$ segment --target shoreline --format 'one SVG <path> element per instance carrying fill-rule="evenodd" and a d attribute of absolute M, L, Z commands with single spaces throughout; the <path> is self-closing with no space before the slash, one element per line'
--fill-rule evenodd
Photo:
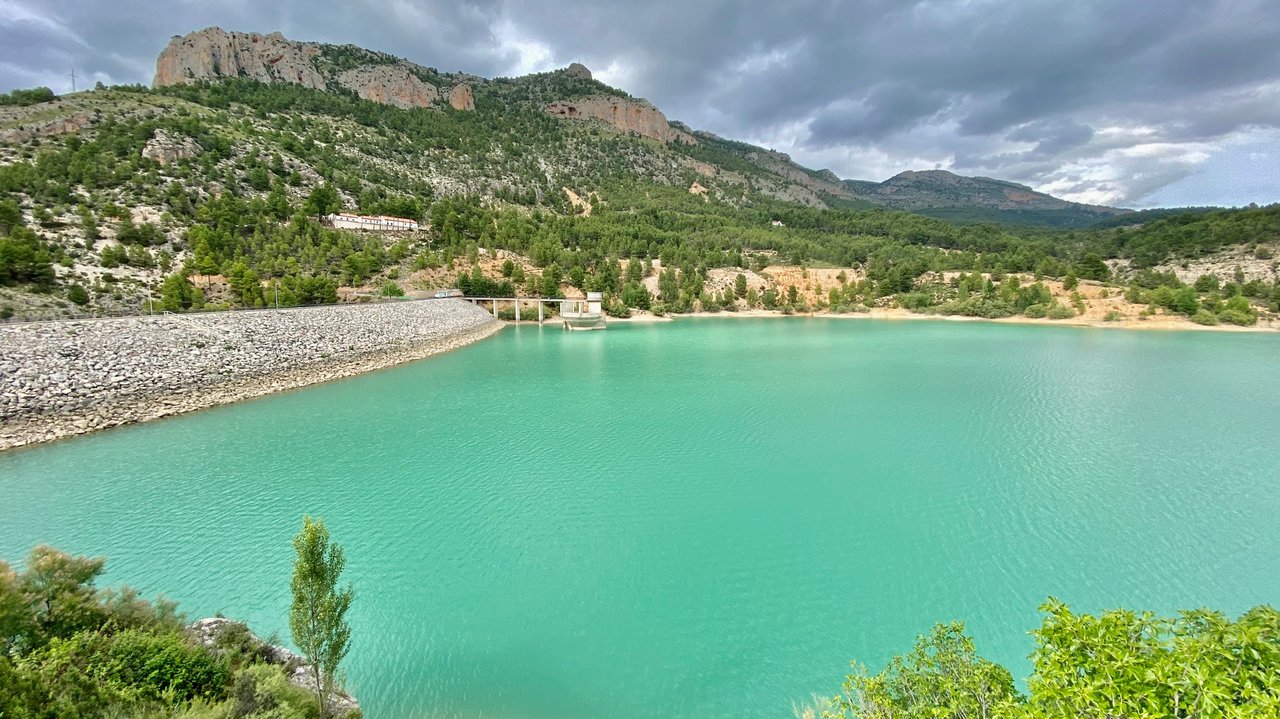
<path fill-rule="evenodd" d="M 113 428 L 202 410 L 326 383 L 413 362 L 456 350 L 487 338 L 516 323 L 512 321 L 489 320 L 483 324 L 443 335 L 407 340 L 392 340 L 390 344 L 332 356 L 277 372 L 240 377 L 204 385 L 170 387 L 161 394 L 101 402 L 90 412 L 78 407 L 68 411 L 33 413 L 0 422 L 0 453 Z M 731 319 L 794 318 L 810 319 L 973 322 L 1107 329 L 1252 333 L 1273 333 L 1280 330 L 1273 324 L 1244 327 L 1231 325 L 1205 326 L 1163 314 L 1154 322 L 1131 319 L 1114 322 L 1075 319 L 1055 320 L 1020 317 L 991 319 L 965 316 L 920 314 L 896 308 L 859 313 L 785 313 L 775 310 L 747 310 L 732 312 L 704 312 L 659 316 L 640 311 L 627 318 L 609 318 L 608 323 L 631 324 L 656 324 L 688 319 L 724 318 Z"/>
<path fill-rule="evenodd" d="M 13 419 L 6 418 L 0 425 L 0 452 L 6 452 L 112 428 L 178 415 L 317 385 L 380 370 L 450 352 L 487 338 L 505 329 L 505 322 L 490 320 L 465 329 L 416 339 L 395 341 L 384 346 L 343 354 L 323 355 L 320 360 L 300 364 L 283 371 L 237 377 L 204 385 L 170 388 L 158 394 L 104 401 L 89 412 L 81 409 L 35 413 Z"/>
<path fill-rule="evenodd" d="M 996 318 L 916 313 L 898 308 L 888 309 L 876 309 L 860 313 L 839 313 L 817 312 L 787 314 L 777 310 L 749 310 L 672 314 L 657 316 L 647 313 L 626 318 L 608 318 L 608 323 L 633 324 L 648 324 L 677 321 L 684 318 L 701 319 L 709 318 L 742 319 L 783 318 L 811 318 L 845 320 L 983 322 L 989 323 L 1108 329 L 1172 331 L 1201 331 L 1235 333 L 1280 333 L 1280 326 L 1262 323 L 1252 326 L 1241 326 L 1225 324 L 1208 326 L 1167 315 L 1156 315 L 1154 320 L 1128 319 L 1110 322 L 1077 318 L 1057 320 L 1019 316 Z"/>

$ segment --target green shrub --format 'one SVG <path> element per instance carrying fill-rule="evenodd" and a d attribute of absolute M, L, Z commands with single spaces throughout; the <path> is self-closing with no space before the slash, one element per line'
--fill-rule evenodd
<path fill-rule="evenodd" d="M 128 630 L 113 636 L 96 662 L 101 677 L 124 693 L 131 693 L 143 699 L 157 701 L 163 698 L 184 701 L 198 697 L 217 698 L 222 696 L 229 677 L 229 670 L 224 662 L 202 647 L 194 644 L 181 633 L 171 632 L 157 634 L 139 630 Z"/>
<path fill-rule="evenodd" d="M 1027 318 L 1043 318 L 1046 316 L 1048 307 L 1044 304 L 1033 304 L 1026 308 L 1023 313 Z"/>
<path fill-rule="evenodd" d="M 1053 320 L 1060 320 L 1073 318 L 1077 316 L 1076 311 L 1072 308 L 1056 303 L 1046 310 L 1046 318 Z"/>
<path fill-rule="evenodd" d="M 1201 309 L 1194 314 L 1191 318 L 1191 321 L 1201 325 L 1212 326 L 1219 324 L 1219 318 L 1212 312 L 1205 309 Z"/>
<path fill-rule="evenodd" d="M 248 667 L 238 673 L 231 691 L 232 715 L 236 717 L 269 717 L 273 719 L 309 719 L 317 715 L 315 699 L 309 691 L 289 683 L 278 666 L 260 664 Z"/>
<path fill-rule="evenodd" d="M 1251 326 L 1256 324 L 1257 320 L 1257 315 L 1232 309 L 1226 309 L 1218 314 L 1218 319 L 1223 322 L 1240 326 Z"/>

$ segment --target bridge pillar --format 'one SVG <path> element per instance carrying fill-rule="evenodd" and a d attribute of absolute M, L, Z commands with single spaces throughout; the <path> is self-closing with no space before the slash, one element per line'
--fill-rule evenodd
<path fill-rule="evenodd" d="M 540 326 L 544 323 L 544 304 L 540 299 L 537 304 L 538 304 L 538 322 Z"/>
<path fill-rule="evenodd" d="M 515 311 L 515 321 L 517 325 L 520 323 L 521 315 L 520 301 L 517 297 L 514 301 Z"/>

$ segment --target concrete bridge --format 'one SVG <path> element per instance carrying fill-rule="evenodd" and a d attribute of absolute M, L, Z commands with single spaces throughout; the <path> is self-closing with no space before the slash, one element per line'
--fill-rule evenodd
<path fill-rule="evenodd" d="M 534 304 L 537 308 L 537 321 L 541 326 L 547 318 L 546 304 L 551 303 L 558 304 L 558 319 L 564 323 L 566 329 L 604 329 L 605 323 L 599 293 L 589 293 L 588 298 L 584 299 L 574 298 L 504 297 L 456 296 L 452 299 L 460 299 L 483 307 L 487 302 L 490 311 L 495 319 L 499 318 L 499 308 L 503 303 L 513 306 L 515 323 L 520 324 L 522 305 Z"/>

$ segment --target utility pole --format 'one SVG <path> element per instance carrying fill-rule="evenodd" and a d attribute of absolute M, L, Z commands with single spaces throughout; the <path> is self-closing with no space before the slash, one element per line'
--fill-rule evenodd
<path fill-rule="evenodd" d="M 74 68 L 72 68 L 70 73 L 72 89 L 73 95 L 76 91 L 76 74 Z"/>

